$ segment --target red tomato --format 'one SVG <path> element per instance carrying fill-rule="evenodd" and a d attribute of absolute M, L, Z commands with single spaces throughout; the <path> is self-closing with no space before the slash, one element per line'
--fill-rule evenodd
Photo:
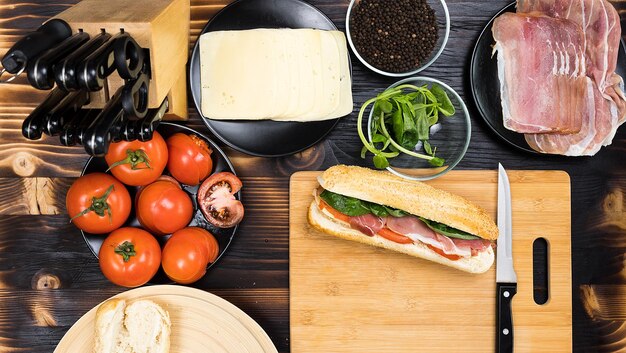
<path fill-rule="evenodd" d="M 72 185 L 68 191 L 66 197 L 66 210 L 71 218 L 71 222 L 80 229 L 86 232 L 96 234 L 101 234 L 108 233 L 120 227 L 126 222 L 131 210 L 131 201 L 130 196 L 125 186 L 112 176 L 102 173 L 91 173 L 83 176 L 77 179 Z"/>
<path fill-rule="evenodd" d="M 322 210 L 326 209 L 329 213 L 330 213 L 337 219 L 347 223 L 350 223 L 350 216 L 344 214 L 340 212 L 333 208 L 324 201 L 320 200 L 319 208 Z"/>
<path fill-rule="evenodd" d="M 211 176 L 203 182 L 199 189 L 197 194 L 198 204 L 203 214 L 208 221 L 219 228 L 228 228 L 232 227 L 240 222 L 244 215 L 244 209 L 242 203 L 235 198 L 234 194 L 238 192 L 242 186 L 242 182 L 234 174 L 227 172 L 220 172 Z"/>
<path fill-rule="evenodd" d="M 382 228 L 377 234 L 391 241 L 402 244 L 410 244 L 414 243 L 414 241 L 408 237 L 405 236 L 400 234 L 393 231 L 388 228 Z"/>
<path fill-rule="evenodd" d="M 146 142 L 142 142 L 137 140 L 131 142 L 123 141 L 110 144 L 109 150 L 105 157 L 109 169 L 113 175 L 126 185 L 139 186 L 143 186 L 155 181 L 162 173 L 167 163 L 168 155 L 167 145 L 162 137 L 158 132 L 154 132 L 152 140 Z"/>
<path fill-rule="evenodd" d="M 445 254 L 442 250 L 430 245 L 431 244 L 426 244 L 428 247 L 429 248 L 440 255 L 454 261 L 461 259 L 461 256 L 449 254 Z"/>
<path fill-rule="evenodd" d="M 126 287 L 135 287 L 143 285 L 151 279 L 158 271 L 161 259 L 161 250 L 159 245 L 155 238 L 149 233 L 139 228 L 125 227 L 114 231 L 106 238 L 101 246 L 99 253 L 99 262 L 101 270 L 105 277 L 115 284 Z"/>
<path fill-rule="evenodd" d="M 187 185 L 197 185 L 211 173 L 213 163 L 211 157 L 212 150 L 204 140 L 195 135 L 187 135 L 183 133 L 177 133 L 167 138 L 167 144 L 169 155 L 167 166 L 169 173 L 180 182 Z"/>
<path fill-rule="evenodd" d="M 193 215 L 193 206 L 190 197 L 183 191 L 178 183 L 168 180 L 163 179 L 155 182 L 147 186 L 140 190 L 136 197 L 136 212 L 137 218 L 142 226 L 155 234 L 162 235 L 170 234 L 187 226 L 191 220 Z"/>
<path fill-rule="evenodd" d="M 174 233 L 167 242 L 162 253 L 162 266 L 167 276 L 175 282 L 183 284 L 187 284 L 195 282 L 205 275 L 207 265 L 215 261 L 219 253 L 219 246 L 217 241 L 211 233 L 204 229 L 196 227 L 188 227 Z"/>

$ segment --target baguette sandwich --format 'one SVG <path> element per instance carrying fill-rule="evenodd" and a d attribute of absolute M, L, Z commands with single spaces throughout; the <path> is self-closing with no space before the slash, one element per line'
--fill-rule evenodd
<path fill-rule="evenodd" d="M 461 197 L 419 182 L 409 181 L 387 172 L 352 166 L 337 165 L 328 169 L 318 179 L 320 187 L 314 190 L 314 199 L 309 207 L 308 220 L 313 227 L 325 233 L 342 238 L 392 250 L 416 257 L 425 259 L 471 273 L 483 273 L 491 267 L 494 261 L 493 243 L 498 237 L 498 227 L 484 210 Z"/>
<path fill-rule="evenodd" d="M 152 300 L 136 300 L 130 303 L 120 299 L 110 299 L 99 306 L 96 313 L 95 340 L 94 353 L 168 353 L 170 348 L 171 321 L 168 313 Z"/>

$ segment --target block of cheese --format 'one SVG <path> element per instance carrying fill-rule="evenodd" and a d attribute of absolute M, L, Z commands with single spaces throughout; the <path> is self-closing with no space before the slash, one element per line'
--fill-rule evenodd
<path fill-rule="evenodd" d="M 352 113 L 353 107 L 349 61 L 345 36 L 342 32 L 311 29 L 255 29 L 249 30 L 208 32 L 200 36 L 201 93 L 201 113 L 209 119 L 228 120 L 252 120 L 269 119 L 279 121 L 313 121 L 333 119 Z"/>

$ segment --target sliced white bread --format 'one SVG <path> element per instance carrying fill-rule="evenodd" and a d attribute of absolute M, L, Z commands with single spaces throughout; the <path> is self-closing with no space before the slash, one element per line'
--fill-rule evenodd
<path fill-rule="evenodd" d="M 170 346 L 171 323 L 169 314 L 157 304 L 150 300 L 137 300 L 129 303 L 121 299 L 112 299 L 101 304 L 96 313 L 95 342 L 94 353 L 168 353 Z"/>

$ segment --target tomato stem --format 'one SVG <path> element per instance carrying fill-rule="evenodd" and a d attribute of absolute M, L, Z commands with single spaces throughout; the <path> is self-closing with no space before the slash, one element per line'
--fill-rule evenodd
<path fill-rule="evenodd" d="M 134 244 L 128 241 L 124 241 L 123 243 L 118 245 L 115 249 L 114 252 L 117 254 L 122 256 L 124 262 L 128 262 L 129 261 L 131 256 L 135 256 L 136 252 L 134 248 Z"/>
<path fill-rule="evenodd" d="M 125 164 L 129 164 L 132 170 L 145 169 L 153 169 L 150 165 L 150 160 L 148 156 L 143 149 L 139 149 L 135 150 L 129 149 L 126 151 L 127 157 L 112 164 L 106 171 L 107 172 L 117 166 Z M 137 166 L 143 163 L 147 167 L 139 167 Z"/>
<path fill-rule="evenodd" d="M 107 200 L 111 193 L 114 189 L 114 185 L 112 183 L 107 189 L 104 194 L 100 197 L 92 197 L 92 201 L 90 206 L 71 218 L 70 222 L 77 218 L 87 214 L 92 211 L 96 213 L 98 216 L 103 217 L 106 213 L 109 218 L 109 222 L 112 223 L 112 217 L 111 208 L 107 201 Z"/>

